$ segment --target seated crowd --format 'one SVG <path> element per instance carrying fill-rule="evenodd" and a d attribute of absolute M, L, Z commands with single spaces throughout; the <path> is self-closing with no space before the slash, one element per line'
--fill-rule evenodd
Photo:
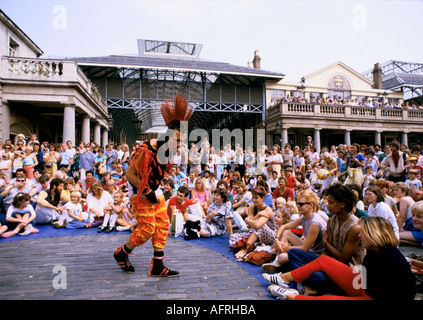
<path fill-rule="evenodd" d="M 218 236 L 228 233 L 230 247 L 238 261 L 250 262 L 262 266 L 264 278 L 272 284 L 267 290 L 280 299 L 388 299 L 393 287 L 397 299 L 413 299 L 415 291 L 415 280 L 413 273 L 423 273 L 423 263 L 414 259 L 407 261 L 397 248 L 404 244 L 421 247 L 423 243 L 423 160 L 422 149 L 418 144 L 409 148 L 394 141 L 383 148 L 379 145 L 367 146 L 358 144 L 323 147 L 319 154 L 310 136 L 306 148 L 274 145 L 270 148 L 262 145 L 255 153 L 252 148 L 244 149 L 237 144 L 234 149 L 229 145 L 216 152 L 205 139 L 200 146 L 181 147 L 161 185 L 171 223 L 169 233 L 187 239 Z M 127 145 L 109 145 L 104 149 L 91 143 L 80 143 L 76 149 L 70 141 L 58 145 L 38 142 L 34 136 L 29 140 L 19 136 L 15 144 L 7 140 L 1 147 L 1 200 L 0 232 L 2 238 L 39 232 L 36 225 L 51 224 L 56 228 L 97 228 L 98 232 L 133 230 L 137 223 L 130 206 L 132 188 L 126 178 L 126 170 L 139 145 L 134 145 L 130 150 Z M 346 273 L 359 274 L 356 270 L 360 265 L 367 270 L 367 287 L 351 288 L 351 283 L 346 283 Z M 396 281 L 385 281 L 396 271 Z M 345 275 L 339 279 L 332 272 Z"/>

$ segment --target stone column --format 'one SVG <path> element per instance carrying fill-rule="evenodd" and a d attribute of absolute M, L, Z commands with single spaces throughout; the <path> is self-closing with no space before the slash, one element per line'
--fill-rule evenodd
<path fill-rule="evenodd" d="M 87 116 L 84 116 L 82 120 L 82 125 L 81 140 L 85 143 L 91 142 L 90 141 L 90 118 L 87 114 Z"/>
<path fill-rule="evenodd" d="M 383 132 L 379 130 L 375 132 L 375 146 L 376 144 L 381 145 L 381 132 Z"/>
<path fill-rule="evenodd" d="M 317 152 L 320 153 L 321 149 L 320 136 L 320 132 L 321 128 L 315 128 L 314 131 L 314 140 L 313 142 Z"/>
<path fill-rule="evenodd" d="M 344 136 L 344 138 L 345 142 L 343 142 L 347 145 L 351 145 L 351 141 L 350 132 L 353 130 L 349 129 L 346 129 Z"/>
<path fill-rule="evenodd" d="M 72 145 L 75 145 L 75 106 L 73 105 L 67 105 L 64 107 L 63 126 L 63 142 L 67 142 L 68 140 L 72 141 Z"/>
<path fill-rule="evenodd" d="M 101 125 L 98 123 L 96 123 L 94 129 L 94 143 L 98 144 L 99 146 L 101 142 L 100 140 L 101 130 Z"/>
<path fill-rule="evenodd" d="M 108 134 L 109 130 L 106 128 L 103 129 L 102 138 L 102 147 L 105 148 L 107 146 L 108 142 Z"/>
<path fill-rule="evenodd" d="M 284 145 L 288 143 L 288 129 L 286 128 L 282 128 L 281 133 L 281 146 L 286 146 Z"/>
<path fill-rule="evenodd" d="M 1 139 L 3 142 L 4 144 L 5 140 L 10 139 L 10 107 L 8 101 L 4 100 L 1 101 L 2 105 L 2 126 L 1 130 L 2 132 Z"/>
<path fill-rule="evenodd" d="M 403 132 L 401 138 L 401 144 L 403 144 L 407 146 L 408 148 L 408 135 L 409 131 L 407 130 Z"/>

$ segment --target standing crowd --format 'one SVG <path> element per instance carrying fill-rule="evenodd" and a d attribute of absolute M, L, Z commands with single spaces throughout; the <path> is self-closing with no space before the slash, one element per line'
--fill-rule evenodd
<path fill-rule="evenodd" d="M 257 148 L 227 145 L 216 151 L 206 139 L 190 146 L 182 145 L 173 159 L 173 166 L 160 185 L 166 200 L 167 213 L 171 224 L 169 232 L 189 239 L 229 234 L 229 245 L 237 260 L 262 265 L 264 278 L 271 283 L 267 291 L 281 299 L 413 299 L 415 292 L 415 275 L 423 273 L 423 262 L 415 259 L 406 259 L 397 248 L 404 244 L 421 247 L 423 242 L 423 158 L 421 145 L 409 147 L 394 141 L 383 147 L 378 145 L 369 146 L 357 144 L 323 147 L 319 153 L 309 136 L 304 149 L 287 145 L 261 146 Z M 28 139 L 19 134 L 14 141 L 6 141 L 0 145 L 1 160 L 0 165 L 0 237 L 23 236 L 38 232 L 37 225 L 50 224 L 56 228 L 97 228 L 98 232 L 133 230 L 137 224 L 129 200 L 133 194 L 133 188 L 126 178 L 126 172 L 132 158 L 140 145 L 108 144 L 105 149 L 93 143 L 80 143 L 75 147 L 70 140 L 59 144 L 38 141 L 34 134 Z M 366 285 L 354 285 L 358 267 L 366 268 Z"/>

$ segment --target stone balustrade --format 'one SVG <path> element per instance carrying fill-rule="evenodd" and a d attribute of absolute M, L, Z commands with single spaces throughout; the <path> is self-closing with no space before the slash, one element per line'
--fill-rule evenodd
<path fill-rule="evenodd" d="M 15 81 L 31 81 L 39 84 L 43 82 L 47 85 L 51 85 L 55 82 L 71 83 L 73 82 L 80 86 L 98 105 L 103 110 L 107 112 L 107 104 L 103 99 L 98 90 L 87 77 L 76 63 L 76 62 L 70 60 L 52 59 L 27 58 L 17 57 L 10 57 L 2 57 L 1 68 L 1 75 L 4 80 Z"/>
<path fill-rule="evenodd" d="M 423 119 L 423 110 L 398 109 L 396 108 L 378 108 L 354 106 L 320 104 L 295 103 L 283 103 L 270 107 L 267 110 L 267 121 L 281 117 L 295 117 L 297 116 L 315 118 L 321 117 L 329 119 L 334 118 L 348 120 L 356 120 L 358 119 L 380 121 L 397 121 L 418 122 L 422 123 Z"/>

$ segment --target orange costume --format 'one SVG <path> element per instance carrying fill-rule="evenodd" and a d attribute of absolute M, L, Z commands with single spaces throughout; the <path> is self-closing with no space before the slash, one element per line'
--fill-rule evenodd
<path fill-rule="evenodd" d="M 166 244 L 169 227 L 169 219 L 167 213 L 164 196 L 158 192 L 160 184 L 164 177 L 164 174 L 169 171 L 172 165 L 170 161 L 163 165 L 159 160 L 158 151 L 164 142 L 157 140 L 157 149 L 153 148 L 149 141 L 145 141 L 138 150 L 131 161 L 131 165 L 135 167 L 139 183 L 138 189 L 131 198 L 132 210 L 137 220 L 138 225 L 130 236 L 128 242 L 116 250 L 114 254 L 114 258 L 124 272 L 134 272 L 135 270 L 128 258 L 134 248 L 143 244 L 151 239 L 154 250 L 154 255 L 149 275 L 159 277 L 172 277 L 179 276 L 179 272 L 170 269 L 164 266 L 163 262 L 164 256 L 163 250 Z M 183 97 L 176 96 L 171 106 L 167 101 L 161 105 L 161 112 L 169 130 L 175 130 L 180 132 L 182 122 L 188 121 L 194 111 Z"/>
<path fill-rule="evenodd" d="M 137 173 L 140 180 L 140 186 L 137 194 L 133 195 L 131 199 L 132 208 L 138 223 L 138 225 L 130 237 L 131 245 L 138 246 L 146 242 L 151 238 L 153 246 L 159 248 L 164 248 L 166 243 L 169 226 L 169 222 L 164 196 L 160 195 L 157 199 L 159 203 L 151 203 L 149 199 L 145 196 L 158 188 L 165 172 L 169 172 L 171 165 L 170 163 L 164 165 L 160 164 L 157 155 L 157 151 L 151 147 L 149 141 L 145 141 L 137 151 L 132 160 L 136 168 Z"/>

